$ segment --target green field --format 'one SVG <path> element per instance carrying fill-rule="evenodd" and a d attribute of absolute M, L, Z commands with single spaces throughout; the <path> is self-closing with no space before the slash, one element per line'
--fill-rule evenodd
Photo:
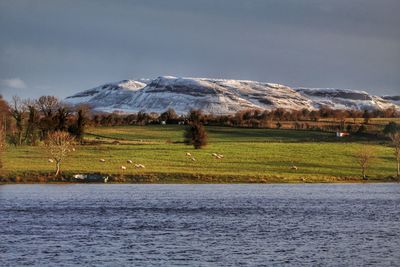
<path fill-rule="evenodd" d="M 384 141 L 370 141 L 353 137 L 338 139 L 333 133 L 287 130 L 230 128 L 226 127 L 207 127 L 209 138 L 209 145 L 203 149 L 197 150 L 182 143 L 184 126 L 172 125 L 97 127 L 88 129 L 85 139 L 94 143 L 76 147 L 76 151 L 63 163 L 62 168 L 66 175 L 84 172 L 100 172 L 118 177 L 118 181 L 133 182 L 254 182 L 318 182 L 361 181 L 359 168 L 353 154 L 363 146 L 371 146 L 375 151 L 375 158 L 368 172 L 369 179 L 373 181 L 385 181 L 395 174 L 395 162 L 392 150 Z M 8 147 L 5 157 L 3 176 L 14 177 L 27 177 L 34 174 L 49 174 L 55 166 L 47 161 L 48 157 L 43 147 L 24 147 Z M 126 164 L 127 159 L 145 165 L 145 169 L 135 169 L 132 164 Z M 224 154 L 224 159 L 216 159 L 210 155 L 213 153 Z M 191 152 L 196 161 L 192 161 L 185 153 Z M 126 172 L 121 170 L 121 165 L 127 166 Z M 105 159 L 106 163 L 101 163 L 98 159 Z M 297 170 L 291 169 L 293 165 L 297 166 Z"/>

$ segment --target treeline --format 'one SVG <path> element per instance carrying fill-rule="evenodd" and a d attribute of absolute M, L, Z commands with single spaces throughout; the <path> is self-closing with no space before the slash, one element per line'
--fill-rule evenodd
<path fill-rule="evenodd" d="M 399 112 L 392 108 L 384 110 L 365 111 L 353 110 L 335 110 L 327 107 L 323 107 L 318 110 L 287 110 L 279 108 L 271 111 L 265 110 L 244 110 L 232 115 L 223 115 L 205 114 L 198 110 L 193 110 L 187 114 L 183 115 L 178 115 L 173 109 L 169 109 L 161 114 L 141 112 L 127 115 L 116 113 L 96 113 L 90 118 L 90 123 L 95 126 L 111 126 L 134 125 L 161 124 L 187 124 L 191 121 L 198 121 L 206 125 L 255 128 L 282 128 L 327 131 L 346 131 L 356 133 L 361 133 L 381 131 L 381 126 L 374 126 L 369 119 L 374 118 L 394 118 L 400 116 Z"/>
<path fill-rule="evenodd" d="M 56 131 L 63 131 L 68 132 L 80 142 L 83 136 L 85 127 L 90 119 L 90 109 L 86 106 L 72 106 L 64 103 L 54 96 L 43 96 L 37 99 L 29 99 L 23 100 L 18 97 L 13 97 L 12 101 L 8 104 L 0 95 L 0 130 L 7 139 L 8 142 L 16 146 L 25 144 L 30 145 L 36 145 L 47 138 L 48 133 Z"/>
<path fill-rule="evenodd" d="M 172 108 L 160 114 L 156 113 L 139 112 L 134 114 L 108 113 L 95 113 L 90 120 L 92 124 L 98 126 L 137 125 L 158 124 L 164 122 L 168 124 L 174 124 L 183 123 L 192 119 L 190 116 L 199 116 L 202 122 L 208 124 L 228 126 L 255 127 L 269 127 L 271 122 L 300 121 L 308 121 L 317 122 L 326 119 L 332 119 L 340 122 L 351 118 L 356 124 L 356 120 L 361 118 L 365 124 L 369 123 L 371 118 L 395 118 L 400 116 L 400 113 L 393 108 L 383 110 L 365 111 L 353 110 L 335 110 L 327 107 L 323 107 L 318 110 L 309 110 L 305 109 L 297 111 L 295 110 L 288 110 L 280 108 L 271 111 L 265 110 L 246 110 L 240 111 L 233 115 L 221 115 L 205 114 L 198 110 L 193 110 L 187 114 L 183 115 L 178 115 Z"/>
<path fill-rule="evenodd" d="M 108 126 L 162 124 L 189 124 L 194 121 L 206 125 L 259 128 L 283 128 L 327 131 L 344 131 L 362 133 L 374 130 L 374 125 L 369 123 L 371 118 L 394 118 L 400 116 L 399 111 L 393 108 L 383 110 L 365 111 L 353 110 L 336 110 L 325 107 L 315 110 L 288 110 L 280 108 L 273 110 L 244 110 L 232 115 L 223 115 L 205 114 L 199 110 L 194 110 L 184 115 L 179 115 L 171 108 L 160 114 L 154 113 L 139 112 L 134 114 L 108 113 L 91 112 L 89 106 L 72 106 L 64 103 L 53 96 L 43 96 L 34 100 L 25 100 L 15 97 L 8 103 L 0 97 L 0 129 L 4 132 L 9 142 L 15 145 L 36 145 L 39 141 L 44 140 L 49 132 L 58 131 L 66 131 L 75 136 L 78 141 L 82 139 L 86 126 Z"/>

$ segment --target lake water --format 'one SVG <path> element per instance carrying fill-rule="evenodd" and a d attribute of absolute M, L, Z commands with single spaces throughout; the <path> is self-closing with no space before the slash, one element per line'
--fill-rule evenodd
<path fill-rule="evenodd" d="M 344 184 L 256 185 L 77 185 L 0 185 L 0 266 L 34 265 L 39 266 L 101 265 L 106 266 L 262 266 L 269 265 L 330 266 L 400 266 L 400 184 Z"/>

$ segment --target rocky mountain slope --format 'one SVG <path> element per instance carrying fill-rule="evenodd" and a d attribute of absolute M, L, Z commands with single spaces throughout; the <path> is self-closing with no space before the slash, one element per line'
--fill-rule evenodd
<path fill-rule="evenodd" d="M 340 89 L 324 89 L 292 88 L 278 84 L 253 81 L 198 78 L 180 78 L 168 76 L 163 76 L 155 79 L 125 80 L 119 82 L 105 84 L 76 94 L 65 99 L 65 101 L 74 104 L 84 103 L 91 105 L 96 111 L 111 112 L 120 112 L 131 113 L 140 111 L 161 113 L 171 107 L 179 114 L 185 114 L 191 109 L 202 109 L 205 113 L 222 114 L 231 114 L 244 109 L 272 109 L 281 108 L 298 110 L 303 108 L 315 109 L 325 105 L 335 109 L 384 109 L 396 105 L 390 101 L 377 96 L 372 96 L 363 91 Z"/>

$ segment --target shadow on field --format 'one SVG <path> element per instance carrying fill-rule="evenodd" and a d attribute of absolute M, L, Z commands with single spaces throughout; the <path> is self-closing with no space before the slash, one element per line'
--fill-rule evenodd
<path fill-rule="evenodd" d="M 224 128 L 208 128 L 207 131 L 209 133 L 209 137 L 214 141 L 221 142 L 267 142 L 339 142 L 344 141 L 337 138 L 334 133 L 330 133 L 314 131 L 285 130 L 271 129 L 260 129 L 238 128 Z"/>

